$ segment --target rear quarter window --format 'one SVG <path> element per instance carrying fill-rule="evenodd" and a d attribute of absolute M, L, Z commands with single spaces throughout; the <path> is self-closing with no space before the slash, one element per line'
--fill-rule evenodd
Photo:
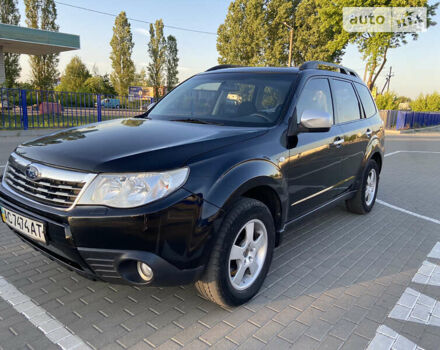
<path fill-rule="evenodd" d="M 365 112 L 365 116 L 368 118 L 374 115 L 377 111 L 374 101 L 367 87 L 361 84 L 357 83 L 355 83 L 356 88 L 360 97 Z"/>

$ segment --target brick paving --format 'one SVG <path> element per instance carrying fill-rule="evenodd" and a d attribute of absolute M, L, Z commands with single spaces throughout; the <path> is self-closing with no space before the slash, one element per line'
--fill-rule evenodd
<path fill-rule="evenodd" d="M 0 275 L 36 304 L 45 310 L 91 347 L 97 349 L 261 349 L 364 349 L 374 339 L 388 332 L 394 344 L 419 346 L 425 349 L 438 349 L 440 334 L 437 324 L 390 317 L 397 305 L 411 305 L 417 321 L 426 317 L 426 306 L 434 319 L 438 304 L 431 305 L 433 301 L 440 300 L 440 289 L 436 282 L 439 249 L 433 250 L 440 238 L 440 226 L 377 204 L 369 215 L 361 216 L 348 213 L 341 205 L 322 213 L 303 223 L 287 234 L 283 244 L 276 250 L 270 272 L 261 291 L 252 301 L 238 308 L 224 309 L 204 300 L 192 286 L 165 288 L 142 288 L 89 281 L 52 262 L 20 241 L 5 225 L 0 224 Z M 438 196 L 440 188 L 432 174 L 439 167 L 433 156 L 416 156 L 416 164 L 408 167 L 404 164 L 413 161 L 412 156 L 400 154 L 386 159 L 379 196 L 384 201 L 424 215 L 438 218 Z M 0 298 L 0 349 L 53 349 L 58 348 L 25 318 Z M 435 282 L 429 284 L 419 283 L 424 275 Z M 434 147 L 430 150 L 440 151 L 440 143 L 433 142 Z M 418 175 L 421 180 L 420 185 L 414 180 Z M 433 251 L 434 257 L 427 257 Z"/>

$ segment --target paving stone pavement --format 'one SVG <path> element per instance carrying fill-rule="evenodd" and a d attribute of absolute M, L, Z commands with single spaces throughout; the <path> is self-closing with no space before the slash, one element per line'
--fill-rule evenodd
<path fill-rule="evenodd" d="M 408 303 L 408 295 L 419 293 L 440 301 L 440 287 L 434 284 L 421 284 L 418 279 L 432 269 L 431 279 L 440 260 L 429 255 L 433 248 L 440 240 L 440 226 L 377 204 L 369 215 L 361 216 L 348 213 L 341 205 L 322 213 L 303 223 L 287 234 L 283 244 L 276 250 L 270 272 L 261 291 L 252 301 L 238 308 L 224 309 L 204 300 L 191 285 L 171 288 L 144 288 L 115 285 L 87 280 L 49 260 L 20 241 L 4 224 L 0 224 L 0 275 L 94 349 L 261 349 L 365 349 L 378 333 L 390 331 L 397 333 L 393 343 L 415 344 L 425 349 L 439 349 L 440 333 L 437 326 L 388 317 L 396 305 Z M 418 204 L 415 208 L 405 207 L 427 216 L 434 215 L 435 211 L 424 212 L 438 202 L 438 187 L 425 168 L 437 169 L 438 163 L 428 156 L 428 161 L 422 160 L 412 170 L 415 177 L 422 172 L 426 185 L 414 188 L 413 178 L 408 174 L 395 181 L 391 178 L 406 168 L 401 163 L 408 161 L 405 155 L 387 158 L 381 181 L 380 199 L 401 206 L 416 196 L 424 198 L 427 205 Z M 0 349 L 53 349 L 58 348 L 25 318 L 0 298 Z M 392 191 L 402 191 L 406 186 L 408 201 L 395 203 L 400 197 Z M 419 304 L 426 306 L 431 300 L 422 298 Z"/>

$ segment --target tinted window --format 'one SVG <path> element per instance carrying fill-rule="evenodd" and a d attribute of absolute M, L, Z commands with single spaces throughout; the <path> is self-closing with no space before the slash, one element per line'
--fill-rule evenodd
<path fill-rule="evenodd" d="M 322 111 L 326 112 L 333 117 L 333 112 L 331 95 L 329 85 L 327 79 L 313 79 L 307 82 L 302 92 L 296 107 L 298 122 L 300 122 L 301 114 L 306 110 L 311 110 Z"/>
<path fill-rule="evenodd" d="M 260 126 L 273 125 L 277 120 L 288 97 L 288 94 L 296 76 L 284 74 L 213 73 L 215 74 L 203 74 L 192 78 L 177 87 L 162 99 L 151 111 L 147 116 L 153 119 L 180 120 L 191 122 L 197 121 L 219 123 L 227 125 Z"/>
<path fill-rule="evenodd" d="M 342 123 L 346 122 L 360 119 L 360 113 L 358 101 L 356 94 L 351 83 L 339 80 L 332 80 L 332 90 L 335 101 L 335 107 L 336 117 L 337 123 Z"/>
<path fill-rule="evenodd" d="M 362 104 L 364 108 L 365 112 L 367 118 L 373 116 L 376 112 L 376 107 L 372 97 L 367 87 L 358 83 L 356 83 L 356 88 L 359 94 Z"/>

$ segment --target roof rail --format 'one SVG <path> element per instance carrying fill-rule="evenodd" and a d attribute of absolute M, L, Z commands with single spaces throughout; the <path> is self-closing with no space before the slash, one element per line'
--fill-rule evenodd
<path fill-rule="evenodd" d="M 218 70 L 222 69 L 233 68 L 238 68 L 243 66 L 238 65 L 222 64 L 224 65 L 220 65 L 214 66 L 206 70 L 206 72 Z"/>
<path fill-rule="evenodd" d="M 360 79 L 359 75 L 353 70 L 348 68 L 341 65 L 336 64 L 328 62 L 320 61 L 310 61 L 303 63 L 299 68 L 299 70 L 314 69 L 319 69 L 319 66 L 325 66 L 330 67 L 337 68 L 339 72 L 340 73 L 353 76 L 358 78 Z"/>

